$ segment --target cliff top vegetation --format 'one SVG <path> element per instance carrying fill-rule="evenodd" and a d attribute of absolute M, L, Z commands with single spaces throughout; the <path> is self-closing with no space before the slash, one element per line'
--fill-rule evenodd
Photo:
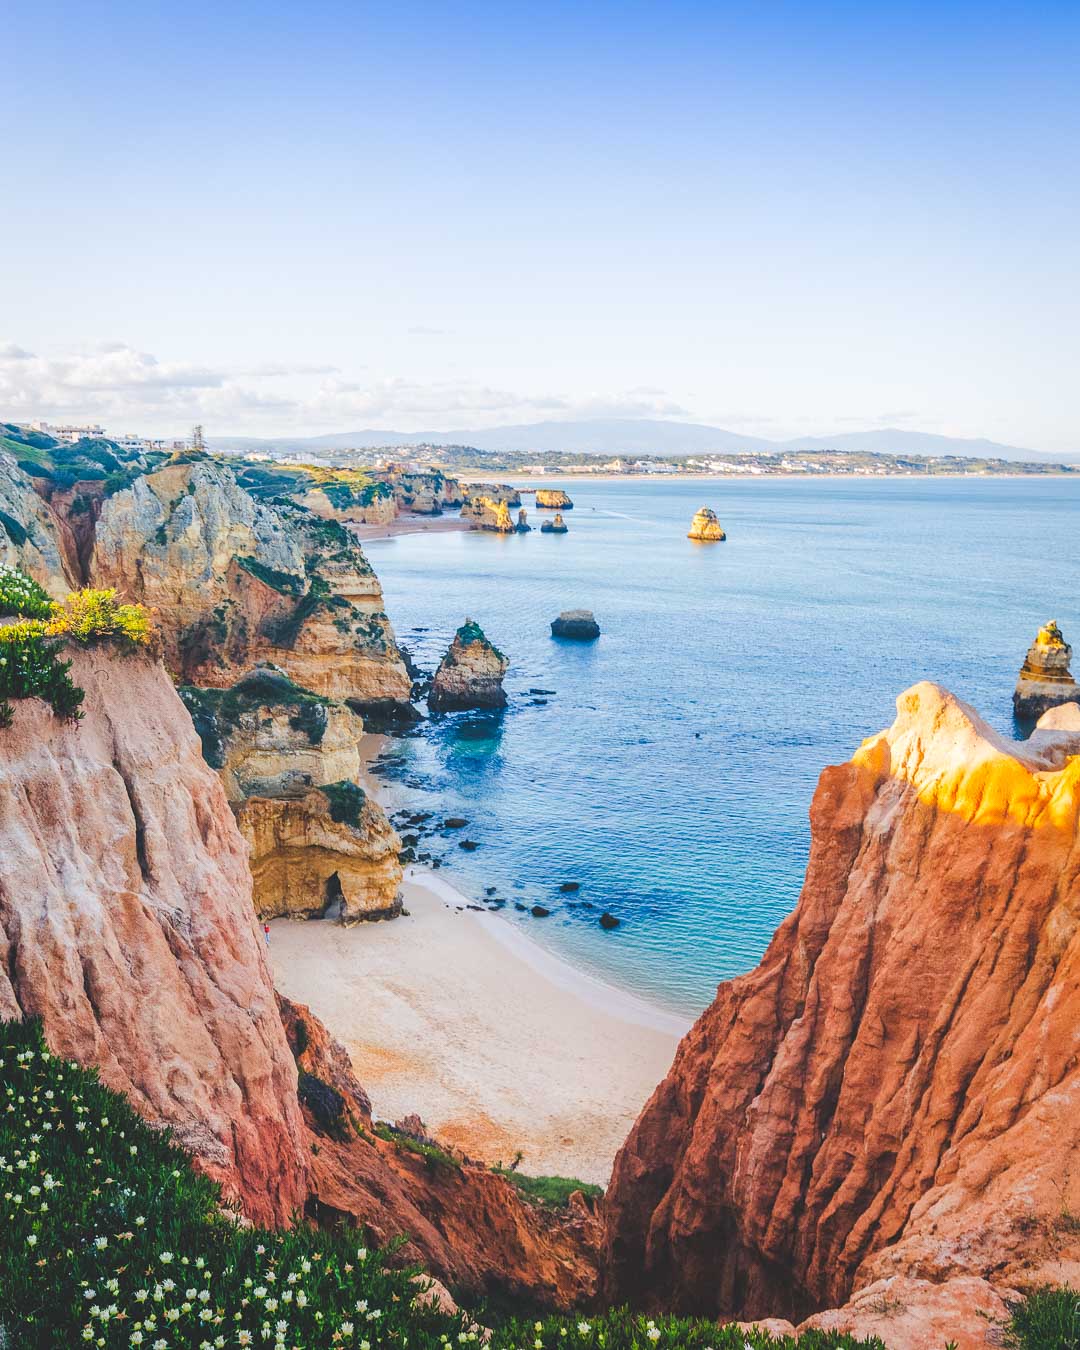
<path fill-rule="evenodd" d="M 485 1334 L 468 1313 L 453 1315 L 418 1299 L 417 1268 L 400 1265 L 397 1249 L 375 1250 L 358 1230 L 320 1231 L 301 1224 L 283 1232 L 243 1226 L 223 1208 L 218 1185 L 197 1173 L 166 1132 L 148 1128 L 122 1097 L 103 1087 L 96 1074 L 50 1055 L 35 1021 L 0 1024 L 0 1340 L 11 1347 L 88 1345 L 104 1350 L 218 1350 L 249 1346 L 311 1350 L 350 1346 L 360 1350 L 436 1350 L 481 1344 Z M 491 1350 L 528 1347 L 532 1350 L 735 1350 L 792 1347 L 794 1342 L 692 1319 L 654 1318 L 618 1310 L 601 1314 L 500 1319 L 490 1333 Z M 799 1339 L 800 1350 L 883 1350 L 880 1342 L 834 1333 L 810 1333 Z"/>

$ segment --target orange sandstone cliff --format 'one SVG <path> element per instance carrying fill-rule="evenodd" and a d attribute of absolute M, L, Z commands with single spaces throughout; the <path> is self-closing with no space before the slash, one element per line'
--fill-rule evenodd
<path fill-rule="evenodd" d="M 802 896 L 755 971 L 726 983 L 690 1033 L 617 1158 L 606 1205 L 606 1282 L 611 1298 L 733 1317 L 782 1316 L 880 1334 L 889 1346 L 983 1345 L 986 1325 L 979 1312 L 1001 1313 L 1003 1290 L 1080 1277 L 1080 1170 L 1075 1165 L 1080 1136 L 1080 710 L 1058 709 L 1025 744 L 1003 740 L 951 694 L 924 682 L 901 696 L 894 726 L 863 743 L 850 763 L 824 771 L 811 807 L 812 847 Z"/>

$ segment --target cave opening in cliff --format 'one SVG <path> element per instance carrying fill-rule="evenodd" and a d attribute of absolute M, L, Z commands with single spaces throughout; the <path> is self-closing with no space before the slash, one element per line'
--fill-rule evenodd
<path fill-rule="evenodd" d="M 327 878 L 324 888 L 324 902 L 322 917 L 326 919 L 340 920 L 344 912 L 345 902 L 338 872 L 334 872 Z"/>

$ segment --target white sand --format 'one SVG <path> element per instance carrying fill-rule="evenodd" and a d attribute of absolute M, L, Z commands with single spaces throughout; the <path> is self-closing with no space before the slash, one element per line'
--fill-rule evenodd
<path fill-rule="evenodd" d="M 616 1152 L 645 1101 L 666 1072 L 687 1023 L 574 970 L 538 946 L 505 917 L 465 909 L 466 899 L 434 872 L 413 867 L 403 885 L 407 918 L 345 929 L 328 922 L 278 920 L 272 926 L 271 946 L 277 985 L 288 996 L 309 1005 L 350 1052 L 358 1077 L 370 1094 L 376 1116 L 393 1121 L 415 1111 L 436 1134 L 483 1161 L 509 1163 L 520 1150 L 522 1171 L 535 1175 L 558 1174 L 606 1184 Z"/>

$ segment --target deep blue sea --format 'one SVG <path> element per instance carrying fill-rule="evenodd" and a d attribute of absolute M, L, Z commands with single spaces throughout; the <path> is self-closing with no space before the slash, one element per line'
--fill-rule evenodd
<path fill-rule="evenodd" d="M 847 759 L 862 739 L 893 721 L 895 696 L 920 678 L 938 681 L 975 706 L 992 725 L 1012 735 L 1011 692 L 1019 666 L 1039 624 L 1054 617 L 1080 650 L 1080 480 L 818 479 L 560 482 L 574 498 L 567 535 L 418 534 L 368 543 L 397 634 L 421 665 L 431 670 L 468 614 L 510 658 L 508 711 L 500 715 L 460 714 L 431 719 L 416 736 L 390 742 L 382 767 L 388 805 L 468 817 L 475 853 L 461 851 L 454 836 L 421 845 L 446 858 L 444 876 L 478 899 L 489 885 L 510 901 L 504 913 L 567 959 L 671 1009 L 695 1014 L 709 1002 L 719 981 L 753 966 L 798 895 L 808 850 L 808 806 L 822 766 Z M 549 623 L 562 609 L 593 609 L 604 634 L 589 646 L 551 639 Z M 726 543 L 701 546 L 684 537 L 695 509 L 712 505 L 729 535 Z M 514 910 L 513 901 L 550 907 L 551 917 L 538 919 Z M 622 920 L 619 929 L 604 933 L 596 920 L 605 908 Z M 558 893 L 566 879 L 582 883 L 577 897 Z M 531 687 L 556 691 L 537 707 Z"/>

